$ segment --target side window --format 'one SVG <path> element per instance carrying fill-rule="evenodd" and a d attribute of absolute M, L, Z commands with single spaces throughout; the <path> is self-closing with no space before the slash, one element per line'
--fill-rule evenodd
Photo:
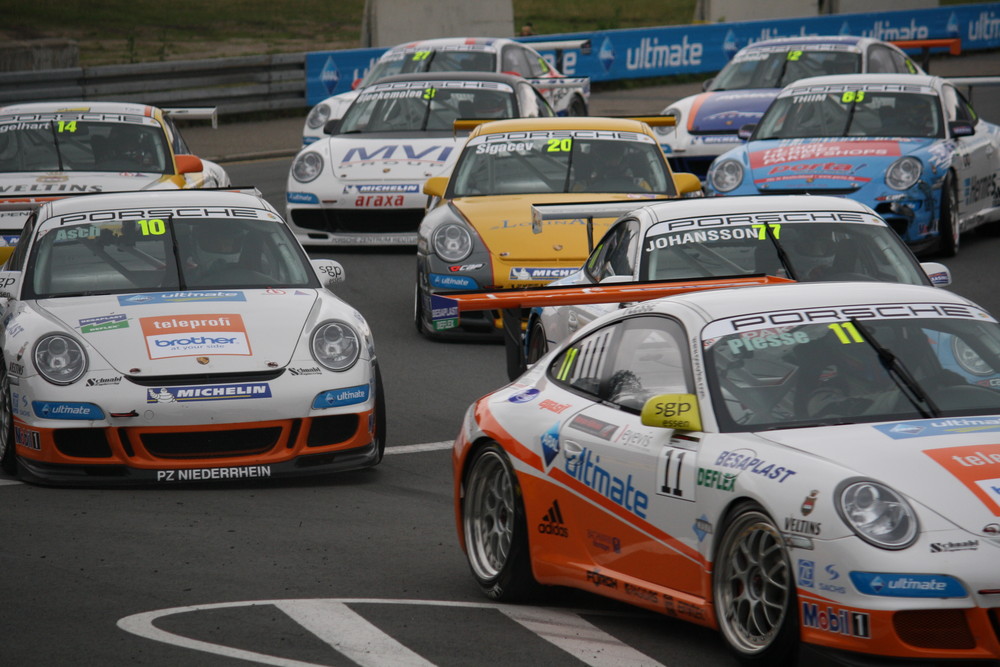
<path fill-rule="evenodd" d="M 600 246 L 587 263 L 587 272 L 594 282 L 598 282 L 610 276 L 633 276 L 635 252 L 638 235 L 638 223 L 634 220 L 629 220 L 618 224 L 606 234 Z"/>
<path fill-rule="evenodd" d="M 659 315 L 644 315 L 624 319 L 602 328 L 577 341 L 554 360 L 548 371 L 554 381 L 598 400 L 613 404 L 631 411 L 639 411 L 649 398 L 664 393 L 690 393 L 693 387 L 683 328 L 675 320 Z"/>
<path fill-rule="evenodd" d="M 970 105 L 957 89 L 950 85 L 946 85 L 942 87 L 942 101 L 947 121 L 966 121 L 971 123 L 975 123 L 978 117 Z"/>
<path fill-rule="evenodd" d="M 191 154 L 192 152 L 187 145 L 175 124 L 169 117 L 164 116 L 164 124 L 166 127 L 167 133 L 171 140 L 172 144 L 172 148 L 175 154 Z"/>
<path fill-rule="evenodd" d="M 4 270 L 18 271 L 22 271 L 25 265 L 26 258 L 37 219 L 37 211 L 33 211 L 28 217 L 23 227 L 17 243 L 13 252 L 3 267 Z"/>
<path fill-rule="evenodd" d="M 523 52 L 523 56 L 528 65 L 531 78 L 532 77 L 538 78 L 546 76 L 550 70 L 548 63 L 538 54 L 522 47 L 516 47 Z"/>
<path fill-rule="evenodd" d="M 868 57 L 867 72 L 874 73 L 897 73 L 896 63 L 890 50 L 880 45 L 871 45 L 868 50 Z"/>
<path fill-rule="evenodd" d="M 532 77 L 531 68 L 525 56 L 526 51 L 522 48 L 514 45 L 507 45 L 503 50 L 501 60 L 501 69 L 505 72 L 513 72 L 525 77 Z"/>

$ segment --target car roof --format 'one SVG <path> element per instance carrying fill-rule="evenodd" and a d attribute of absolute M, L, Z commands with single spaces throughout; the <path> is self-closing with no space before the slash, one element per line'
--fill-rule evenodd
<path fill-rule="evenodd" d="M 822 214 L 841 212 L 861 214 L 878 217 L 877 213 L 863 203 L 847 198 L 817 195 L 739 195 L 737 196 L 702 198 L 686 198 L 658 201 L 635 211 L 634 215 L 642 220 L 645 225 L 651 225 L 664 220 L 674 220 L 686 217 L 695 217 L 718 216 L 721 224 L 723 217 L 734 216 L 738 219 L 742 215 L 776 212 L 816 212 Z"/>
<path fill-rule="evenodd" d="M 112 113 L 152 117 L 159 116 L 159 109 L 148 105 L 125 102 L 93 101 L 46 101 L 42 102 L 21 103 L 0 107 L 0 116 L 15 115 L 30 113 Z"/>
<path fill-rule="evenodd" d="M 561 130 L 595 130 L 620 131 L 650 134 L 649 126 L 638 120 L 630 118 L 597 117 L 589 116 L 568 116 L 566 117 L 550 117 L 506 119 L 487 122 L 477 126 L 470 135 L 470 138 L 485 134 L 494 134 L 521 131 Z"/>
<path fill-rule="evenodd" d="M 248 191 L 197 189 L 179 189 L 181 190 L 83 194 L 50 201 L 43 205 L 40 218 L 106 209 L 147 209 L 161 207 L 205 206 L 218 207 L 251 208 L 273 210 L 272 206 L 259 196 Z"/>
<path fill-rule="evenodd" d="M 787 85 L 784 90 L 809 86 L 828 85 L 907 84 L 916 87 L 930 87 L 935 89 L 939 88 L 943 80 L 939 77 L 920 74 L 874 73 L 856 73 L 819 76 L 800 79 Z"/>
<path fill-rule="evenodd" d="M 491 72 L 471 71 L 449 71 L 447 72 L 428 72 L 391 75 L 379 79 L 366 88 L 376 85 L 392 82 L 415 81 L 486 81 L 504 83 L 512 86 L 520 81 L 524 81 L 524 78 L 518 75 Z"/>
<path fill-rule="evenodd" d="M 930 313 L 932 304 L 959 304 L 967 306 L 973 303 L 952 292 L 929 286 L 892 283 L 854 282 L 818 282 L 739 287 L 717 290 L 707 290 L 676 295 L 648 302 L 657 311 L 668 312 L 671 304 L 683 304 L 699 312 L 705 322 L 743 315 L 756 315 L 765 311 L 821 310 L 841 306 L 866 305 L 882 305 L 882 316 L 891 317 L 894 303 L 918 303 Z M 864 317 L 862 311 L 853 314 L 858 317 Z M 788 317 L 790 324 L 794 318 Z"/>
<path fill-rule="evenodd" d="M 807 36 L 796 36 L 775 38 L 752 43 L 740 50 L 750 51 L 759 48 L 765 48 L 777 46 L 796 45 L 804 45 L 802 46 L 829 44 L 837 44 L 861 47 L 871 43 L 880 41 L 865 37 L 850 35 L 811 35 Z"/>
<path fill-rule="evenodd" d="M 467 46 L 481 47 L 485 50 L 495 50 L 504 44 L 514 40 L 503 38 L 481 37 L 443 37 L 403 43 L 393 47 L 386 53 L 416 49 L 425 49 L 432 50 L 436 48 Z"/>

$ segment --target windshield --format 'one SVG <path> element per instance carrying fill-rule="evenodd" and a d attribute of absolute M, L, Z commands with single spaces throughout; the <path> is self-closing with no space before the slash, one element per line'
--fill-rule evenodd
<path fill-rule="evenodd" d="M 32 122 L 20 120 L 0 122 L 0 173 L 45 171 L 75 171 L 173 173 L 171 156 L 163 130 L 151 121 L 145 123 L 101 122 L 67 119 Z"/>
<path fill-rule="evenodd" d="M 861 69 L 861 54 L 856 52 L 829 50 L 822 51 L 808 50 L 789 50 L 785 47 L 777 47 L 781 50 L 753 50 L 735 58 L 722 69 L 709 86 L 709 91 L 767 88 L 781 88 L 799 79 L 822 75 L 859 73 Z"/>
<path fill-rule="evenodd" d="M 517 108 L 513 87 L 497 82 L 459 80 L 455 81 L 409 81 L 377 84 L 363 90 L 345 114 L 339 130 L 341 134 L 358 133 L 432 131 L 452 131 L 455 119 L 495 119 L 517 117 Z"/>
<path fill-rule="evenodd" d="M 814 319 L 802 311 L 775 312 L 713 323 L 706 327 L 704 344 L 709 380 L 719 422 L 723 431 L 746 431 L 978 414 L 1000 414 L 1000 326 L 984 312 L 964 305 L 908 304 L 884 304 L 811 310 L 816 322 L 801 324 L 786 324 Z"/>
<path fill-rule="evenodd" d="M 586 192 L 676 194 L 671 177 L 660 149 L 652 138 L 642 134 L 585 130 L 581 131 L 544 131 L 483 135 L 472 140 L 464 150 L 456 167 L 453 182 L 453 197 L 490 195 Z"/>
<path fill-rule="evenodd" d="M 667 220 L 650 228 L 643 244 L 639 280 L 689 280 L 741 275 L 766 274 L 809 282 L 866 280 L 924 285 L 929 284 L 925 273 L 896 233 L 882 223 L 856 224 L 860 214 L 849 212 L 788 212 L 760 215 L 759 219 L 785 217 L 790 221 L 765 225 L 749 222 L 719 226 L 720 217 L 697 219 L 685 225 Z M 805 222 L 809 219 L 828 220 L 842 217 L 840 222 Z"/>
<path fill-rule="evenodd" d="M 314 287 L 317 280 L 298 243 L 282 223 L 271 220 L 235 220 L 231 218 L 165 218 L 74 224 L 43 230 L 32 247 L 25 279 L 25 299 L 186 289 Z"/>
<path fill-rule="evenodd" d="M 387 52 L 376 64 L 365 78 L 363 85 L 367 85 L 384 77 L 399 74 L 433 71 L 480 71 L 491 72 L 496 71 L 496 54 L 489 51 L 455 47 L 447 49 L 423 49 Z"/>
<path fill-rule="evenodd" d="M 754 135 L 754 140 L 819 137 L 944 137 L 943 124 L 936 97 L 930 94 L 904 93 L 891 91 L 859 90 L 839 86 L 825 87 L 817 93 L 807 89 L 777 98 L 763 117 Z"/>

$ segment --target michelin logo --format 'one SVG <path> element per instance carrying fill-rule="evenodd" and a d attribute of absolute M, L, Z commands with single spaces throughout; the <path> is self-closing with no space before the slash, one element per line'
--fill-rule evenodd
<path fill-rule="evenodd" d="M 238 385 L 219 385 L 151 388 L 147 390 L 146 404 L 185 402 L 265 398 L 271 398 L 270 386 L 264 382 Z"/>

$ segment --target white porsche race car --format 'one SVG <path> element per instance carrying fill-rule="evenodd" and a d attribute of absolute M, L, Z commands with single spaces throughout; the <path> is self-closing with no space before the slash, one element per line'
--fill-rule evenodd
<path fill-rule="evenodd" d="M 599 318 L 550 352 L 517 381 L 475 402 L 467 412 L 453 449 L 455 510 L 460 543 L 484 595 L 505 602 L 537 594 L 539 585 L 571 586 L 717 630 L 743 665 L 794 665 L 800 643 L 841 653 L 843 664 L 873 664 L 872 656 L 906 658 L 906 664 L 994 664 L 1000 652 L 1000 443 L 1000 325 L 993 316 L 958 295 L 926 286 L 873 283 L 821 283 L 706 290 L 642 303 Z"/>
<path fill-rule="evenodd" d="M 434 74 L 410 74 L 387 77 L 363 90 L 342 119 L 328 123 L 329 136 L 302 149 L 292 162 L 287 182 L 286 205 L 288 222 L 303 245 L 416 245 L 418 227 L 423 217 L 428 199 L 421 189 L 428 178 L 449 174 L 468 136 L 456 130 L 456 121 L 553 116 L 554 112 L 539 92 L 520 76 L 477 72 L 450 72 Z"/>
<path fill-rule="evenodd" d="M 763 195 L 733 199 L 689 199 L 665 204 L 631 203 L 535 205 L 536 216 L 546 219 L 603 217 L 610 214 L 623 216 L 608 231 L 578 272 L 549 284 L 554 287 L 586 286 L 661 281 L 698 281 L 766 274 L 803 282 L 821 282 L 859 280 L 942 286 L 951 284 L 950 271 L 938 262 L 919 263 L 907 246 L 879 215 L 863 204 L 839 197 L 794 195 L 780 196 Z M 547 350 L 599 316 L 619 308 L 621 304 L 604 302 L 535 308 L 529 317 L 523 344 L 523 360 L 512 371 L 537 361 Z"/>
<path fill-rule="evenodd" d="M 225 187 L 230 186 L 230 178 L 220 165 L 193 155 L 172 119 L 216 120 L 215 108 L 164 108 L 132 103 L 81 101 L 59 101 L 18 104 L 0 107 L 0 235 L 7 246 L 13 245 L 30 210 L 39 202 L 82 193 Z M 0 249 L 0 261 L 11 252 Z"/>
<path fill-rule="evenodd" d="M 540 54 L 537 50 L 563 50 L 590 47 L 585 41 L 575 40 L 536 42 L 525 44 L 507 38 L 447 37 L 400 44 L 386 51 L 378 60 L 364 79 L 355 81 L 353 90 L 326 98 L 313 107 L 307 117 L 303 130 L 303 147 L 324 137 L 323 128 L 329 121 L 339 119 L 364 87 L 385 77 L 399 74 L 433 72 L 479 72 L 512 73 L 522 76 L 535 85 L 559 115 L 587 116 L 590 93 L 590 80 L 586 77 L 565 77 Z"/>
<path fill-rule="evenodd" d="M 315 474 L 373 466 L 381 460 L 385 444 L 385 405 L 371 331 L 361 314 L 326 289 L 343 278 L 343 266 L 329 258 L 310 261 L 274 208 L 255 192 L 193 191 L 81 195 L 45 203 L 31 215 L 21 239 L 0 276 L 3 334 L 0 364 L 0 466 L 26 480 L 55 485 L 173 483 Z"/>

